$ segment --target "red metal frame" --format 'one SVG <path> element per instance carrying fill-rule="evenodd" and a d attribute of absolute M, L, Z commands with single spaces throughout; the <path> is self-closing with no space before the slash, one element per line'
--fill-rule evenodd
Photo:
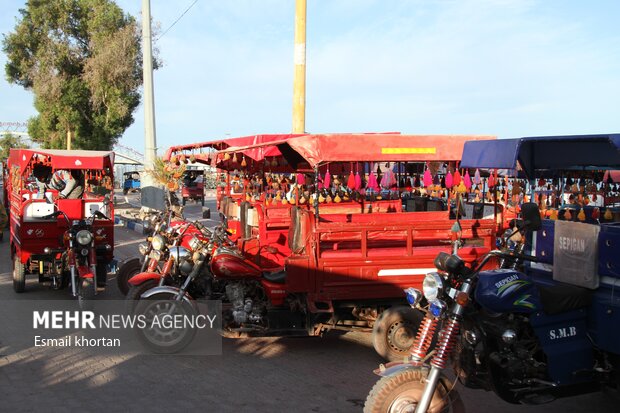
<path fill-rule="evenodd" d="M 89 191 L 96 189 L 93 180 L 112 191 L 114 179 L 113 174 L 114 152 L 92 151 L 71 151 L 28 149 L 11 149 L 7 164 L 9 186 L 7 188 L 7 194 L 10 199 L 10 226 L 11 234 L 10 241 L 12 257 L 16 253 L 25 265 L 32 255 L 42 255 L 45 247 L 58 248 L 64 247 L 63 235 L 67 228 L 66 220 L 61 216 L 55 221 L 37 219 L 28 216 L 33 210 L 50 208 L 45 199 L 33 199 L 36 193 L 29 190 L 25 184 L 29 179 L 34 163 L 40 163 L 51 166 L 53 171 L 60 169 L 85 171 L 84 196 L 80 199 L 58 199 L 55 191 L 50 191 L 53 195 L 55 207 L 65 212 L 70 220 L 84 219 L 89 204 L 102 204 L 104 196 Z M 97 220 L 94 232 L 95 245 L 114 245 L 114 208 L 111 201 L 107 208 L 110 220 Z M 108 261 L 114 257 L 111 249 L 105 254 Z"/>

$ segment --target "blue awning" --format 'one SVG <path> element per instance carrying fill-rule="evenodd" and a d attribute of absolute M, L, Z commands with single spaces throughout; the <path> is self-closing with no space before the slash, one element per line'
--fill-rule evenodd
<path fill-rule="evenodd" d="M 606 135 L 584 135 L 562 136 L 530 137 L 514 139 L 504 139 L 489 141 L 472 141 L 465 144 L 461 163 L 461 167 L 468 168 L 517 169 L 517 163 L 528 177 L 534 177 L 538 171 L 583 170 L 620 169 L 620 134 L 610 134 Z"/>

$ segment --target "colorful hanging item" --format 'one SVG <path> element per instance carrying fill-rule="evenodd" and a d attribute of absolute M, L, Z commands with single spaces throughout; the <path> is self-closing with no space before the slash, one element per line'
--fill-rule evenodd
<path fill-rule="evenodd" d="M 428 188 L 433 184 L 433 181 L 431 173 L 428 167 L 427 167 L 424 173 L 423 178 L 424 185 L 427 189 Z"/>
<path fill-rule="evenodd" d="M 467 190 L 470 190 L 472 186 L 472 181 L 468 171 L 466 171 L 463 181 L 464 185 Z"/>
<path fill-rule="evenodd" d="M 481 177 L 479 169 L 476 169 L 474 177 L 473 182 L 475 185 L 480 185 L 481 181 Z"/>
<path fill-rule="evenodd" d="M 351 190 L 355 190 L 356 188 L 356 183 L 355 176 L 353 173 L 353 171 L 351 171 L 349 175 L 347 183 L 347 187 Z"/>
<path fill-rule="evenodd" d="M 453 177 L 450 171 L 448 173 L 445 178 L 445 186 L 447 189 L 451 189 L 453 186 Z"/>
<path fill-rule="evenodd" d="M 359 191 L 360 190 L 362 189 L 362 179 L 358 171 L 355 176 L 355 190 Z"/>
<path fill-rule="evenodd" d="M 329 189 L 331 185 L 331 175 L 329 169 L 330 168 L 327 168 L 324 179 L 324 188 Z"/>

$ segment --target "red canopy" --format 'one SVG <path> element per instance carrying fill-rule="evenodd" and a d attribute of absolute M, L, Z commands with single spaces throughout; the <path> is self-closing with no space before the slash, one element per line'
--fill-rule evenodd
<path fill-rule="evenodd" d="M 53 170 L 62 169 L 91 169 L 100 170 L 108 167 L 112 167 L 114 163 L 114 152 L 100 151 L 72 150 L 27 149 L 11 149 L 8 162 L 9 165 L 19 165 L 20 173 L 24 172 L 26 168 L 31 162 L 41 162 L 52 166 Z"/>
<path fill-rule="evenodd" d="M 169 161 L 172 156 L 176 154 L 184 154 L 188 156 L 195 151 L 202 149 L 224 150 L 230 147 L 249 147 L 269 142 L 286 140 L 292 137 L 299 136 L 303 136 L 300 134 L 265 134 L 261 135 L 253 135 L 233 138 L 181 145 L 170 147 L 166 152 L 164 156 L 164 161 Z M 264 156 L 277 156 L 281 154 L 278 149 L 274 147 L 266 152 L 264 151 L 252 151 L 243 154 L 257 161 L 263 159 Z M 207 154 L 193 153 L 197 160 L 209 163 Z"/>
<path fill-rule="evenodd" d="M 495 139 L 495 136 L 467 135 L 410 135 L 388 134 L 322 134 L 318 135 L 304 135 L 284 140 L 254 145 L 231 147 L 220 152 L 243 152 L 253 149 L 257 149 L 269 146 L 277 146 L 289 163 L 295 167 L 301 162 L 305 161 L 312 167 L 325 163 L 336 162 L 379 162 L 402 161 L 416 162 L 433 161 L 457 161 L 461 159 L 464 143 L 471 140 L 482 140 Z"/>

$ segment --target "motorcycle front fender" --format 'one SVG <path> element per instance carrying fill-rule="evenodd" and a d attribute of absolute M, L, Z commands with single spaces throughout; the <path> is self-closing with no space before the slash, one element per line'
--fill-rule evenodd
<path fill-rule="evenodd" d="M 140 299 L 147 299 L 159 294 L 167 294 L 175 296 L 179 293 L 179 288 L 170 286 L 159 286 L 150 289 L 143 293 L 140 297 Z M 186 292 L 183 297 L 183 301 L 193 306 L 194 302 L 193 298 Z"/>
<path fill-rule="evenodd" d="M 393 361 L 395 362 L 390 362 L 384 365 L 382 364 L 380 368 L 374 370 L 375 374 L 382 377 L 387 377 L 392 376 L 402 371 L 407 370 L 423 370 L 423 374 L 427 375 L 430 368 L 426 365 L 421 365 L 420 363 L 411 361 L 405 362 L 401 362 Z"/>
<path fill-rule="evenodd" d="M 83 266 L 81 265 L 77 267 L 78 271 L 78 274 L 79 278 L 94 278 L 94 275 L 89 266 Z"/>
<path fill-rule="evenodd" d="M 160 273 L 145 271 L 147 272 L 142 272 L 135 275 L 128 280 L 128 283 L 133 286 L 137 286 L 140 285 L 145 282 L 151 280 L 159 281 L 161 279 L 162 275 Z"/>

